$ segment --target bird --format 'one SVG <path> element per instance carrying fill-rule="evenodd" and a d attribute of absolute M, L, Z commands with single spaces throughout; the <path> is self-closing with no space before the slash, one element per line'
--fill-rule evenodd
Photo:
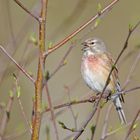
<path fill-rule="evenodd" d="M 95 93 L 100 94 L 102 93 L 106 83 L 108 77 L 111 70 L 114 65 L 114 61 L 115 62 L 112 56 L 108 51 L 105 44 L 101 39 L 97 38 L 87 38 L 82 44 L 83 48 L 82 49 L 83 54 L 82 56 L 81 69 L 81 73 L 84 80 L 88 87 L 95 92 Z M 115 93 L 121 92 L 121 88 L 118 76 L 118 70 L 116 66 L 115 67 L 110 75 L 110 79 L 108 84 L 103 94 L 108 96 L 107 97 L 111 96 L 110 97 L 114 104 L 118 113 L 118 114 L 120 121 L 121 124 L 125 124 L 127 123 L 125 114 L 123 110 L 121 102 L 124 101 L 123 96 Z"/>

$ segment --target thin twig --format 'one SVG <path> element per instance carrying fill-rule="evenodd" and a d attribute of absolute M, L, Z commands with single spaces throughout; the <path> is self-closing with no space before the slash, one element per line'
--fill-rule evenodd
<path fill-rule="evenodd" d="M 92 132 L 91 136 L 91 140 L 95 139 L 94 138 L 97 127 L 98 121 L 99 123 L 99 118 L 101 110 L 101 107 L 99 107 L 95 121 L 95 125 L 92 125 L 93 128 L 91 128 L 91 132 Z"/>
<path fill-rule="evenodd" d="M 28 75 L 28 73 L 23 67 L 19 65 L 13 57 L 5 50 L 3 46 L 0 45 L 0 50 L 13 62 L 19 69 L 24 75 L 26 75 L 27 78 L 33 83 L 35 83 L 35 81 L 30 75 L 29 73 Z"/>
<path fill-rule="evenodd" d="M 140 21 L 138 21 L 136 25 L 132 28 L 129 28 L 129 31 L 125 41 L 124 45 L 117 58 L 115 62 L 114 63 L 114 64 L 111 69 L 107 79 L 103 90 L 101 96 L 101 98 L 103 94 L 109 83 L 110 79 L 110 77 L 113 71 L 116 67 L 116 65 L 122 55 L 128 46 L 128 42 L 130 37 L 135 30 L 140 24 Z"/>
<path fill-rule="evenodd" d="M 115 134 L 121 130 L 131 125 L 132 124 L 132 120 L 131 122 L 129 122 L 125 125 L 123 125 L 120 127 L 112 131 L 107 133 L 105 137 L 108 137 L 114 134 Z M 140 120 L 140 118 L 137 118 L 137 121 Z"/>
<path fill-rule="evenodd" d="M 140 52 L 139 52 L 135 59 L 136 60 L 132 63 L 134 64 L 132 65 L 127 77 L 124 84 L 123 85 L 123 89 L 127 88 L 126 87 L 129 83 L 132 77 L 134 71 L 137 66 L 138 63 L 140 58 Z"/>
<path fill-rule="evenodd" d="M 50 73 L 49 79 L 56 74 L 59 69 L 63 66 L 64 66 L 64 62 L 70 53 L 72 49 L 74 46 L 72 44 L 68 49 L 66 53 L 65 54 L 56 68 L 52 73 L 51 75 Z"/>
<path fill-rule="evenodd" d="M 3 139 L 6 129 L 7 124 L 9 119 L 10 119 L 10 115 L 13 103 L 14 99 L 14 96 L 10 96 L 8 102 L 6 106 L 6 108 L 2 117 L 0 124 L 0 140 L 4 140 Z"/>
<path fill-rule="evenodd" d="M 139 20 L 136 25 L 132 28 L 129 28 L 129 32 L 125 41 L 124 45 L 117 58 L 114 63 L 114 64 L 111 69 L 108 76 L 104 87 L 102 92 L 98 101 L 100 102 L 101 99 L 110 81 L 110 78 L 113 71 L 116 67 L 116 65 L 122 55 L 128 46 L 128 42 L 130 37 L 133 32 L 134 30 L 135 32 L 135 29 L 139 26 L 140 22 Z"/>
<path fill-rule="evenodd" d="M 4 137 L 3 140 L 14 140 L 19 138 L 20 140 L 21 136 L 25 135 L 28 131 L 27 129 L 24 130 L 20 132 L 17 132 L 14 134 L 9 135 Z"/>
<path fill-rule="evenodd" d="M 94 102 L 96 103 L 94 107 L 93 112 L 89 115 L 87 119 L 83 124 L 80 130 L 82 130 L 78 133 L 77 133 L 73 140 L 79 139 L 78 138 L 83 132 L 85 128 L 94 115 L 97 110 L 99 103 L 108 85 L 110 80 L 110 77 L 113 71 L 114 70 L 117 63 L 124 52 L 128 46 L 128 42 L 130 37 L 133 32 L 138 26 L 140 24 L 140 20 L 133 28 L 129 29 L 129 32 L 123 47 L 116 60 L 114 64 L 111 69 L 107 79 L 105 85 L 101 94 L 98 100 L 99 101 Z"/>
<path fill-rule="evenodd" d="M 139 90 L 140 88 L 140 86 L 136 86 L 136 87 L 123 91 L 118 92 L 115 94 L 120 95 L 126 94 L 125 95 L 136 90 Z"/>
<path fill-rule="evenodd" d="M 16 3 L 27 13 L 32 17 L 39 22 L 39 18 L 31 12 L 18 0 L 14 0 L 15 2 Z"/>
<path fill-rule="evenodd" d="M 106 113 L 105 120 L 104 118 L 104 123 L 101 136 L 100 140 L 105 140 L 106 138 L 107 129 L 109 121 L 109 116 L 111 111 L 112 105 L 113 104 L 110 104 Z"/>
<path fill-rule="evenodd" d="M 76 30 L 64 39 L 52 47 L 53 48 L 48 49 L 48 51 L 44 53 L 44 57 L 48 57 L 46 56 L 51 53 L 57 49 L 59 48 L 66 43 L 71 39 L 85 28 L 94 21 L 101 16 L 106 12 L 110 11 L 114 5 L 118 2 L 120 1 L 118 0 L 113 0 L 111 3 L 102 10 L 89 20 L 85 23 L 82 25 Z"/>
<path fill-rule="evenodd" d="M 46 81 L 45 87 L 47 95 L 48 102 L 51 114 L 51 116 L 54 128 L 55 132 L 56 140 L 59 140 L 58 130 L 57 129 L 55 117 L 54 112 L 54 110 L 51 99 L 48 88 L 48 85 Z"/>
<path fill-rule="evenodd" d="M 127 134 L 126 135 L 125 140 L 128 140 L 128 138 L 133 131 L 135 129 L 133 128 L 138 117 L 140 113 L 140 110 L 138 110 L 137 114 L 135 116 L 129 129 Z"/>
<path fill-rule="evenodd" d="M 27 116 L 24 110 L 20 97 L 17 97 L 18 103 L 20 107 L 21 112 L 26 123 L 28 127 L 30 134 L 32 134 L 31 124 L 30 123 L 28 119 L 27 120 Z"/>
<path fill-rule="evenodd" d="M 77 140 L 79 136 L 83 133 L 86 127 L 95 114 L 97 110 L 98 104 L 99 106 L 99 101 L 95 101 L 93 108 L 93 110 L 88 116 L 86 120 L 86 122 L 85 120 L 83 124 L 82 124 L 80 129 L 78 133 L 74 136 L 73 140 Z"/>
<path fill-rule="evenodd" d="M 53 107 L 55 109 L 53 110 L 60 109 L 71 106 L 71 105 L 75 105 L 85 103 L 90 103 L 88 102 L 92 103 L 90 102 L 94 103 L 93 102 L 100 97 L 97 96 L 93 96 L 91 100 L 91 98 L 77 101 L 76 100 L 66 103 L 58 105 Z M 42 112 L 42 114 L 50 111 L 50 108 L 47 108 L 46 110 Z"/>
<path fill-rule="evenodd" d="M 15 81 L 14 88 L 17 95 L 16 95 L 18 103 L 20 107 L 21 112 L 26 123 L 28 127 L 28 129 L 31 135 L 32 133 L 31 124 L 30 123 L 28 119 L 27 120 L 27 116 L 24 110 L 24 108 L 21 101 L 20 96 L 21 93 L 19 84 L 18 83 L 18 79 L 16 75 L 14 74 L 13 74 Z"/>
<path fill-rule="evenodd" d="M 86 103 L 91 103 L 95 102 L 95 100 L 99 99 L 99 96 L 93 96 L 87 99 L 80 100 L 76 101 L 78 100 L 73 100 L 73 101 L 58 105 L 57 105 L 53 107 L 54 109 L 55 110 L 60 109 L 71 106 L 72 105 L 76 105 Z M 123 94 L 128 94 L 136 90 L 140 90 L 140 86 L 139 86 L 137 87 L 136 87 L 129 89 L 125 91 L 122 91 L 116 94 L 120 95 Z M 47 109 L 43 111 L 42 114 L 43 114 L 50 111 L 50 108 L 45 108 Z M 107 97 L 103 97 L 101 98 L 105 98 Z"/>
<path fill-rule="evenodd" d="M 75 115 L 75 114 L 72 107 L 70 105 L 69 107 L 74 121 L 75 128 L 73 129 L 77 130 L 77 115 Z M 63 87 L 66 89 L 66 94 L 67 92 L 69 102 L 71 102 L 70 91 L 69 87 L 67 86 Z"/>

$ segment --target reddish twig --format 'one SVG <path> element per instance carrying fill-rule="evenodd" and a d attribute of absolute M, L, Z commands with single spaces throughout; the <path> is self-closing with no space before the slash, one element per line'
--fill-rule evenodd
<path fill-rule="evenodd" d="M 45 87 L 47 95 L 48 102 L 51 114 L 51 116 L 54 127 L 56 138 L 56 140 L 59 140 L 59 137 L 57 128 L 55 119 L 54 110 L 51 99 L 48 88 L 48 85 L 46 81 Z"/>
<path fill-rule="evenodd" d="M 87 121 L 83 121 L 85 122 L 81 125 L 81 127 L 79 131 L 75 136 L 73 139 L 73 140 L 77 140 L 79 137 L 84 131 L 86 127 L 95 114 L 97 110 L 97 108 L 99 104 L 99 100 L 97 101 L 95 101 L 93 108 L 93 110 L 88 116 L 86 120 Z"/>
<path fill-rule="evenodd" d="M 32 17 L 39 22 L 39 18 L 36 16 L 31 12 L 18 0 L 14 0 L 15 2 L 16 3 L 27 13 Z"/>
<path fill-rule="evenodd" d="M 22 103 L 20 99 L 20 93 L 21 95 L 20 91 L 21 93 L 20 88 L 18 84 L 18 80 L 16 76 L 17 75 L 14 75 L 15 81 L 15 87 L 17 95 L 17 99 L 21 112 L 26 123 L 28 127 L 30 134 L 32 134 L 32 131 L 30 123 L 28 119 L 27 120 L 27 116 L 24 110 Z"/>
<path fill-rule="evenodd" d="M 113 71 L 116 67 L 116 65 L 122 55 L 128 46 L 128 42 L 130 37 L 137 27 L 139 26 L 140 22 L 140 21 L 138 22 L 137 23 L 133 28 L 129 28 L 129 32 L 126 38 L 124 45 L 117 58 L 114 63 L 114 64 L 111 69 L 107 79 L 106 82 L 106 83 L 103 90 L 99 100 L 101 99 L 103 94 L 109 83 L 110 79 L 110 77 Z"/>
<path fill-rule="evenodd" d="M 53 48 L 48 49 L 48 51 L 44 53 L 44 57 L 47 57 L 47 55 L 53 52 L 69 41 L 71 39 L 85 28 L 99 17 L 105 13 L 106 12 L 110 10 L 111 10 L 111 8 L 120 0 L 113 0 L 112 2 L 97 14 L 85 23 L 82 25 L 76 30 L 67 37 L 61 41 L 57 44 L 52 47 Z"/>
<path fill-rule="evenodd" d="M 125 140 L 128 140 L 128 138 L 133 131 L 135 129 L 133 128 L 138 117 L 140 113 L 140 110 L 138 110 L 138 111 L 132 122 L 127 134 L 125 138 Z"/>
<path fill-rule="evenodd" d="M 29 120 L 28 120 L 25 112 L 21 101 L 20 97 L 17 97 L 18 103 L 20 107 L 21 112 L 26 123 L 29 129 L 30 134 L 32 134 L 31 124 L 30 124 Z"/>
<path fill-rule="evenodd" d="M 13 62 L 19 69 L 23 74 L 25 74 L 28 79 L 33 83 L 35 83 L 35 81 L 30 75 L 29 73 L 28 75 L 28 73 L 23 67 L 19 65 L 16 61 L 4 48 L 4 46 L 3 48 L 0 44 L 0 50 Z"/>
<path fill-rule="evenodd" d="M 10 119 L 10 115 L 13 103 L 14 98 L 13 94 L 11 97 L 10 95 L 8 102 L 6 106 L 6 108 L 2 116 L 2 118 L 0 124 L 0 140 L 3 140 L 6 129 L 7 124 L 9 119 Z"/>
<path fill-rule="evenodd" d="M 102 130 L 102 132 L 100 140 L 105 140 L 106 139 L 107 129 L 109 121 L 109 116 L 112 108 L 112 104 L 110 104 L 106 113 L 105 119 L 104 120 L 104 124 Z"/>
<path fill-rule="evenodd" d="M 124 52 L 128 46 L 128 42 L 130 37 L 133 32 L 138 26 L 140 24 L 140 20 L 133 28 L 129 29 L 129 31 L 128 35 L 124 44 L 124 46 L 118 56 L 114 64 L 111 69 L 107 79 L 105 85 L 101 94 L 98 100 L 95 104 L 94 108 L 91 114 L 89 114 L 88 118 L 86 120 L 83 124 L 81 128 L 80 127 L 80 132 L 76 134 L 76 135 L 73 140 L 79 139 L 78 138 L 83 132 L 87 125 L 90 121 L 94 115 L 97 110 L 99 103 L 102 97 L 105 90 L 109 83 L 111 74 L 112 74 L 113 70 L 114 70 L 117 63 Z"/>
<path fill-rule="evenodd" d="M 72 105 L 76 105 L 84 103 L 90 103 L 88 102 L 92 103 L 97 99 L 100 97 L 96 96 L 92 96 L 91 98 L 77 101 L 75 101 L 77 100 L 66 103 L 58 105 L 53 107 L 54 109 L 55 110 L 60 109 L 71 106 Z M 50 108 L 47 108 L 46 110 L 42 112 L 42 114 L 46 112 L 50 111 Z"/>
<path fill-rule="evenodd" d="M 97 125 L 99 121 L 100 111 L 101 113 L 101 106 L 98 110 L 97 115 L 95 121 L 95 126 L 93 123 L 92 127 L 94 128 L 91 128 L 91 132 L 92 132 L 91 136 L 91 140 L 93 140 L 95 135 L 95 130 L 96 132 Z"/>
<path fill-rule="evenodd" d="M 99 96 L 93 96 L 87 99 L 79 100 L 78 101 L 76 100 L 62 104 L 54 106 L 54 108 L 53 106 L 54 110 L 60 109 L 71 106 L 72 105 L 76 105 L 86 103 L 91 103 L 95 102 L 95 100 L 99 99 Z M 123 94 L 127 94 L 133 91 L 138 90 L 140 89 L 140 86 L 136 87 L 129 89 L 128 90 L 117 93 L 119 95 Z M 48 108 L 41 113 L 43 114 L 50 111 L 50 108 Z M 105 98 L 107 97 L 102 97 Z"/>
<path fill-rule="evenodd" d="M 70 105 L 69 107 L 74 121 L 74 125 L 75 125 L 74 129 L 77 130 L 77 115 L 75 115 L 75 114 L 72 107 Z M 70 91 L 69 87 L 68 86 L 64 86 L 65 90 L 66 88 L 66 94 L 67 92 L 69 102 L 71 102 Z"/>
<path fill-rule="evenodd" d="M 104 87 L 99 99 L 98 101 L 99 103 L 101 99 L 110 81 L 110 78 L 113 71 L 116 67 L 116 65 L 122 55 L 128 46 L 128 42 L 131 35 L 135 29 L 139 26 L 140 22 L 140 21 L 138 22 L 137 23 L 133 28 L 129 28 L 129 32 L 126 39 L 123 47 L 117 58 L 114 63 L 114 64 L 111 69 L 110 71 L 107 79 Z"/>

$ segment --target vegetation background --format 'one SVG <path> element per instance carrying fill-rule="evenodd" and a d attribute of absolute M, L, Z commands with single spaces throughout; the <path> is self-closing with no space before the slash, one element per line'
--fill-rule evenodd
<path fill-rule="evenodd" d="M 96 29 L 93 29 L 96 23 L 93 23 L 62 47 L 47 57 L 46 68 L 51 74 L 56 67 L 67 50 L 67 49 L 73 42 L 74 47 L 67 59 L 67 64 L 63 67 L 49 80 L 48 85 L 52 100 L 53 106 L 74 100 L 84 99 L 86 97 L 91 96 L 92 92 L 90 90 L 85 84 L 81 76 L 80 67 L 82 54 L 81 49 L 81 42 L 87 38 L 92 37 L 98 37 L 105 41 L 109 50 L 116 59 L 120 51 L 123 46 L 129 30 L 129 24 L 134 25 L 140 20 L 140 0 L 120 0 L 113 8 L 113 9 L 102 17 Z M 32 39 L 36 38 L 38 41 L 38 25 L 36 21 L 22 9 L 12 0 L 0 0 L 0 43 L 13 57 L 18 62 L 22 65 L 24 65 L 26 70 L 36 77 L 38 58 L 38 46 L 33 43 Z M 98 6 L 99 2 L 101 4 L 102 8 L 108 5 L 112 1 L 110 0 L 54 0 L 48 1 L 46 32 L 46 47 L 50 44 L 55 44 L 64 38 L 84 23 L 91 17 L 97 14 Z M 1 51 L 0 53 L 0 103 L 2 107 L 7 103 L 9 96 L 9 92 L 13 87 L 14 84 L 13 73 L 17 74 L 19 70 Z M 133 34 L 129 42 L 129 46 L 118 63 L 120 80 L 122 87 L 126 81 L 129 72 L 138 54 L 140 54 L 140 29 L 138 28 Z M 22 133 L 27 127 L 24 119 L 17 99 L 15 97 L 13 104 L 9 122 L 6 128 L 5 135 L 10 136 L 21 133 L 20 137 L 14 137 L 15 140 L 20 138 L 21 140 L 30 139 L 30 132 Z M 20 98 L 24 109 L 28 119 L 31 120 L 32 110 L 32 99 L 34 95 L 34 88 L 32 83 L 20 72 L 19 79 L 19 84 L 21 88 L 21 94 Z M 136 90 L 125 96 L 125 103 L 123 106 L 128 122 L 132 121 L 140 108 L 140 97 L 139 90 Z M 74 121 L 71 110 L 68 106 L 67 108 L 56 111 L 56 118 L 59 135 L 61 140 L 73 133 L 64 129 L 58 124 L 58 120 L 64 123 L 67 127 L 72 128 L 74 127 Z M 92 109 L 92 103 L 83 103 L 72 107 L 74 114 L 77 115 L 77 123 L 79 128 L 81 123 L 85 120 Z M 44 114 L 41 127 L 40 136 L 41 140 L 47 139 L 47 130 L 50 129 L 50 139 L 55 139 L 52 123 L 50 117 L 50 112 Z M 111 102 L 108 102 L 102 109 L 94 139 L 99 139 L 101 136 L 102 129 L 107 109 Z M 24 5 L 26 7 L 31 10 L 34 14 L 39 15 L 40 4 L 40 0 L 20 0 Z M 138 62 L 136 68 L 132 75 L 129 85 L 125 89 L 129 89 L 140 85 L 140 65 Z M 119 127 L 119 122 L 116 110 L 112 108 L 109 118 L 109 132 Z M 124 139 L 129 127 L 127 127 L 107 138 L 109 140 L 120 140 Z M 91 132 L 90 128 L 95 122 L 96 115 L 91 121 L 85 131 L 79 139 L 85 140 L 91 137 Z M 138 121 L 138 126 L 129 139 L 140 140 L 140 121 Z M 46 96 L 45 92 L 43 92 L 43 106 L 47 105 Z M 69 88 L 69 95 L 68 92 L 66 86 Z M 0 116 L 2 119 L 2 113 L 1 111 Z"/>

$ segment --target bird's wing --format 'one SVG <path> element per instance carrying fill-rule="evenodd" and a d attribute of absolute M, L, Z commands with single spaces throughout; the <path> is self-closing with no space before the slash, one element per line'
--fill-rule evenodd
<path fill-rule="evenodd" d="M 110 55 L 112 54 L 106 53 L 102 53 L 104 54 L 97 54 L 101 56 L 97 56 L 102 59 L 100 60 L 103 60 L 102 64 L 101 64 L 104 68 L 104 70 L 105 68 L 107 72 L 108 70 L 108 75 L 110 73 L 112 66 L 113 68 L 114 67 L 114 68 L 113 72 L 112 71 L 110 83 L 113 85 L 115 91 L 115 88 L 119 82 L 118 75 L 118 71 L 116 65 L 115 68 L 114 66 L 114 62 L 116 61 L 114 61 L 112 56 Z"/>
<path fill-rule="evenodd" d="M 118 71 L 117 66 L 114 66 L 115 62 L 113 58 L 110 53 L 106 53 L 103 55 L 101 56 L 104 57 L 106 67 L 107 65 L 108 67 L 108 71 L 110 68 L 110 71 L 113 66 L 114 68 L 114 69 L 111 75 L 113 79 L 114 82 L 115 80 L 115 83 L 114 83 L 116 87 L 117 92 L 118 91 L 121 91 L 121 88 L 118 76 Z M 124 98 L 123 95 L 120 95 L 120 99 L 123 103 L 124 102 Z"/>

